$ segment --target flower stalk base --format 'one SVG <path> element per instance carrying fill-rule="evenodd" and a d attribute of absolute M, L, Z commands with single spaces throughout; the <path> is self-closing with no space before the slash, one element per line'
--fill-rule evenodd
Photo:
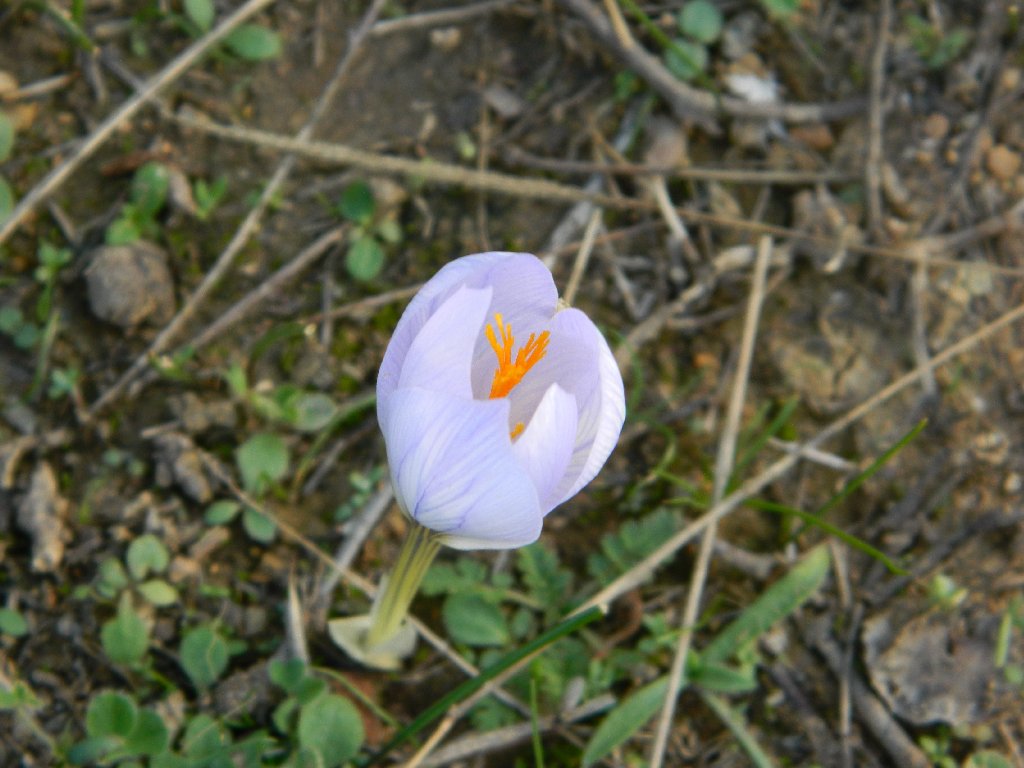
<path fill-rule="evenodd" d="M 329 631 L 333 641 L 356 660 L 368 666 L 391 670 L 400 668 L 401 660 L 414 652 L 416 632 L 405 620 L 412 601 L 429 567 L 440 549 L 441 539 L 439 534 L 412 521 L 411 526 L 404 542 L 394 569 L 383 581 L 369 614 L 333 620 L 329 622 Z"/>

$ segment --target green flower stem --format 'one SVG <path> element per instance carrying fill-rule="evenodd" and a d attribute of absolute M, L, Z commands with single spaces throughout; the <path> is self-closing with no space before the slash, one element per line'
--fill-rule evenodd
<path fill-rule="evenodd" d="M 422 580 L 440 548 L 440 538 L 437 533 L 416 523 L 412 522 L 393 571 L 383 585 L 383 593 L 375 604 L 372 613 L 372 622 L 366 636 L 366 648 L 371 649 L 389 640 L 397 633 Z"/>

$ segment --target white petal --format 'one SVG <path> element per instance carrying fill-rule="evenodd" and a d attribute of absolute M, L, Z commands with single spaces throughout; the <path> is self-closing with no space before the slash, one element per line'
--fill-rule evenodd
<path fill-rule="evenodd" d="M 552 314 L 557 297 L 557 291 L 549 271 L 536 257 L 529 254 L 501 252 L 492 252 L 463 257 L 448 263 L 422 287 L 405 310 L 388 345 L 378 378 L 378 398 L 397 388 L 400 373 L 411 345 L 423 326 L 444 302 L 461 286 L 472 288 L 494 287 L 493 308 L 486 313 L 489 318 L 495 311 L 517 316 L 521 324 L 533 314 Z M 476 352 L 477 357 L 483 354 L 486 343 L 481 332 Z M 542 312 L 538 310 L 532 313 L 523 310 L 526 305 L 547 308 Z"/>
<path fill-rule="evenodd" d="M 566 471 L 573 453 L 577 431 L 577 405 L 575 397 L 557 385 L 552 385 L 547 391 L 522 434 L 513 444 L 513 452 L 529 474 L 537 490 L 541 507 L 546 513 L 552 509 L 560 499 L 554 494 Z"/>
<path fill-rule="evenodd" d="M 397 388 L 413 387 L 443 392 L 471 400 L 470 371 L 477 338 L 482 332 L 484 317 L 490 304 L 492 292 L 490 288 L 474 289 L 461 287 L 430 316 L 413 340 L 401 368 Z"/>
<path fill-rule="evenodd" d="M 597 331 L 598 347 L 598 370 L 599 384 L 598 391 L 585 406 L 580 415 L 580 422 L 587 421 L 593 424 L 588 447 L 582 428 L 579 432 L 584 441 L 578 443 L 566 476 L 566 483 L 559 489 L 562 493 L 557 504 L 574 495 L 594 478 L 604 464 L 618 441 L 625 418 L 625 402 L 623 382 L 615 359 L 603 337 Z M 576 466 L 580 467 L 579 474 L 572 480 Z"/>
<path fill-rule="evenodd" d="M 508 403 L 504 400 L 472 401 L 440 393 L 413 388 L 396 390 L 381 401 L 385 440 L 397 499 L 407 514 L 428 528 L 447 534 L 445 543 L 458 548 L 512 548 L 537 539 L 543 516 L 532 480 L 514 457 L 508 433 Z"/>

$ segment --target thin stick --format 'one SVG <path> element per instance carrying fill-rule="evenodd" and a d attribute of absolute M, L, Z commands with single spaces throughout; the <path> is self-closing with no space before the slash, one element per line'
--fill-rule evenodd
<path fill-rule="evenodd" d="M 676 534 L 657 549 L 578 608 L 575 614 L 594 606 L 601 606 L 606 609 L 619 596 L 636 588 L 652 576 L 656 569 L 673 556 L 683 546 L 709 526 L 723 518 L 744 502 L 784 475 L 798 463 L 807 450 L 820 448 L 822 444 L 847 428 L 931 371 L 955 358 L 995 333 L 1024 318 L 1024 306 L 1019 306 L 984 326 L 977 331 L 932 357 L 925 366 L 919 366 L 898 378 L 822 430 L 798 450 L 774 463 L 713 506 L 701 517 Z"/>
<path fill-rule="evenodd" d="M 732 470 L 760 316 L 763 303 L 769 260 L 772 250 L 772 240 L 765 236 L 759 242 L 736 372 L 716 461 L 712 499 L 714 504 L 720 502 L 727 486 Z M 717 523 L 713 521 L 705 528 L 697 560 L 694 566 L 669 679 L 652 749 L 651 768 L 660 768 L 663 763 L 668 740 L 673 724 L 679 688 L 681 684 L 704 589 L 717 532 Z"/>
<path fill-rule="evenodd" d="M 598 228 L 601 222 L 602 210 L 595 207 L 592 212 L 575 259 L 572 271 L 563 294 L 564 301 L 571 305 L 574 301 L 582 278 L 592 253 Z"/>
<path fill-rule="evenodd" d="M 400 18 L 377 22 L 370 30 L 371 36 L 378 37 L 406 31 L 423 29 L 438 26 L 460 23 L 474 17 L 491 13 L 511 4 L 516 0 L 491 0 L 472 4 L 464 7 L 425 12 L 411 15 Z"/>
<path fill-rule="evenodd" d="M 881 180 L 883 116 L 882 94 L 884 83 L 884 71 L 888 48 L 891 19 L 891 0 L 881 0 L 881 5 L 876 44 L 872 55 L 869 100 L 868 141 L 867 156 L 865 164 L 864 179 L 867 190 L 869 230 L 876 235 L 881 231 L 882 219 L 881 192 Z"/>
<path fill-rule="evenodd" d="M 209 50 L 221 41 L 241 23 L 273 2 L 275 0 L 248 0 L 244 4 L 190 46 L 143 85 L 140 89 L 105 120 L 79 145 L 68 159 L 52 170 L 21 199 L 9 216 L 0 226 L 0 244 L 6 241 L 25 219 L 45 198 L 51 194 L 124 123 L 132 118 L 143 105 L 183 74 Z"/>

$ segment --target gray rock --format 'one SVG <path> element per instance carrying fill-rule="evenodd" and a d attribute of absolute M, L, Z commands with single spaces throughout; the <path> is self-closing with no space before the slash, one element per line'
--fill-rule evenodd
<path fill-rule="evenodd" d="M 175 311 L 174 285 L 165 254 L 158 246 L 140 240 L 129 245 L 105 246 L 95 249 L 85 273 L 90 306 L 94 314 L 101 319 L 127 329 L 147 321 L 159 325 L 169 322 Z"/>

